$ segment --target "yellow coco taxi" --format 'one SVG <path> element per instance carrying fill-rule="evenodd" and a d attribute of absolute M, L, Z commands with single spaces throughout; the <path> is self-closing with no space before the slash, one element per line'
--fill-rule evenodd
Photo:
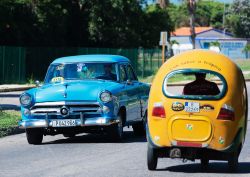
<path fill-rule="evenodd" d="M 201 167 L 207 167 L 209 160 L 224 160 L 228 161 L 229 169 L 233 171 L 237 169 L 238 163 L 238 157 L 244 143 L 247 125 L 247 92 L 242 71 L 228 58 L 221 54 L 210 51 L 202 50 L 192 50 L 175 56 L 170 59 L 161 67 L 156 75 L 151 87 L 148 105 L 148 113 L 147 136 L 148 142 L 147 161 L 149 170 L 155 170 L 157 166 L 158 157 L 179 158 L 190 160 L 201 159 Z"/>

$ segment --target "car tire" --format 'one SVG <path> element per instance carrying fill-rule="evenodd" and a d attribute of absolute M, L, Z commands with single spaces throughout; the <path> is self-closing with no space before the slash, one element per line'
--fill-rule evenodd
<path fill-rule="evenodd" d="M 201 158 L 200 160 L 201 164 L 201 168 L 204 170 L 208 168 L 209 163 L 209 159 L 205 158 Z"/>
<path fill-rule="evenodd" d="M 43 139 L 43 129 L 37 128 L 30 128 L 26 129 L 26 137 L 29 144 L 35 144 L 33 145 L 41 144 Z"/>
<path fill-rule="evenodd" d="M 109 136 L 111 139 L 111 140 L 116 141 L 120 141 L 122 140 L 124 135 L 123 128 L 123 122 L 122 117 L 119 113 L 118 118 L 119 122 L 114 125 L 112 125 L 112 126 L 108 128 L 108 132 Z"/>
<path fill-rule="evenodd" d="M 147 154 L 147 162 L 148 170 L 156 170 L 157 165 L 158 161 L 158 158 L 157 149 L 155 149 L 150 145 L 148 145 Z"/>
<path fill-rule="evenodd" d="M 238 158 L 239 154 L 236 150 L 236 152 L 233 152 L 229 154 L 228 159 L 228 163 L 229 171 L 232 172 L 236 172 L 238 168 Z"/>
<path fill-rule="evenodd" d="M 146 134 L 146 127 L 147 115 L 147 111 L 144 116 L 142 121 L 134 124 L 135 125 L 132 125 L 133 130 L 135 135 L 138 136 L 145 136 Z"/>
<path fill-rule="evenodd" d="M 136 123 L 132 125 L 133 131 L 136 136 L 145 136 L 146 135 L 145 130 L 144 122 L 142 121 L 137 123 Z"/>

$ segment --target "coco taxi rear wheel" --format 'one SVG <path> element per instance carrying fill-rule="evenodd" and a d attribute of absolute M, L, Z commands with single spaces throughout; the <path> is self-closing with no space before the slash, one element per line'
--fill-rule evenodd
<path fill-rule="evenodd" d="M 158 161 L 158 157 L 157 150 L 155 149 L 150 145 L 148 145 L 147 154 L 147 161 L 148 169 L 151 170 L 156 170 L 157 165 Z"/>
<path fill-rule="evenodd" d="M 209 163 L 209 159 L 205 157 L 204 159 L 204 157 L 200 159 L 201 165 L 201 167 L 203 170 L 208 168 Z"/>
<path fill-rule="evenodd" d="M 232 152 L 234 153 L 230 153 L 228 157 L 228 167 L 230 172 L 236 172 L 238 169 L 238 164 L 239 166 L 238 159 L 239 155 L 238 152 Z"/>

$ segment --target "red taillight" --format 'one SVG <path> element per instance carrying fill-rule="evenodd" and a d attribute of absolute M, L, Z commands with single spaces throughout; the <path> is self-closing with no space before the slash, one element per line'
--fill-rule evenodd
<path fill-rule="evenodd" d="M 159 104 L 155 104 L 153 108 L 152 115 L 153 116 L 160 117 L 161 118 L 165 118 L 166 117 L 165 113 L 165 109 L 164 109 L 163 105 Z"/>
<path fill-rule="evenodd" d="M 235 116 L 234 111 L 232 107 L 225 104 L 221 109 L 217 118 L 217 119 L 222 120 L 229 120 L 233 121 L 235 120 Z"/>

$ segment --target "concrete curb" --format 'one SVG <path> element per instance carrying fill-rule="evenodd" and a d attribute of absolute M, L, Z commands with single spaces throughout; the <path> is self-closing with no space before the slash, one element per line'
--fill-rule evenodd
<path fill-rule="evenodd" d="M 9 88 L 0 88 L 0 93 L 5 92 L 10 92 L 19 91 L 23 91 L 33 88 L 35 88 L 35 86 L 29 86 L 25 87 L 21 87 Z"/>

